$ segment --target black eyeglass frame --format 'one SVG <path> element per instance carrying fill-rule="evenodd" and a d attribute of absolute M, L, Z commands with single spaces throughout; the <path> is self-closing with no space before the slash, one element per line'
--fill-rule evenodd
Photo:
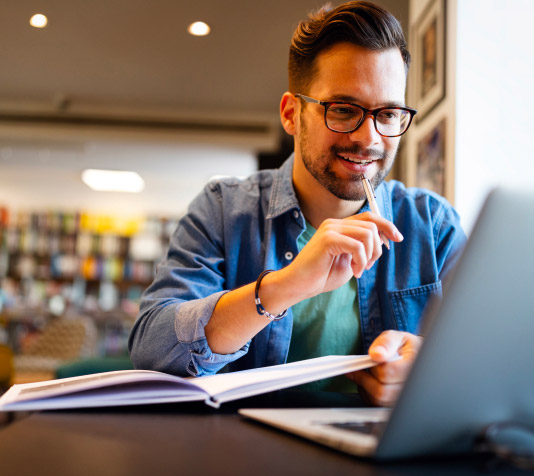
<path fill-rule="evenodd" d="M 318 104 L 324 107 L 324 118 L 325 126 L 330 130 L 337 133 L 351 133 L 357 130 L 364 122 L 368 115 L 372 116 L 375 129 L 379 135 L 390 138 L 399 137 L 406 133 L 410 126 L 414 116 L 418 111 L 415 109 L 407 107 L 393 106 L 385 106 L 371 110 L 357 104 L 344 101 L 323 101 L 316 99 L 298 93 L 293 95 L 309 103 Z M 332 106 L 338 104 L 345 104 L 357 107 L 363 111 L 363 116 L 353 129 L 346 131 L 340 131 L 334 129 L 328 125 L 327 116 L 328 109 Z M 409 121 L 405 129 L 402 133 L 395 135 L 387 135 L 380 132 L 377 126 L 377 116 L 382 110 L 397 109 L 409 112 L 410 116 Z"/>

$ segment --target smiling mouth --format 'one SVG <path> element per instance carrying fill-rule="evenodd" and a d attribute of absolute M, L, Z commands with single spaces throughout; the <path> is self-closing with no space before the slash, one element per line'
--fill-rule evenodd
<path fill-rule="evenodd" d="M 340 155 L 337 155 L 344 160 L 355 164 L 362 165 L 367 165 L 373 162 L 373 160 L 367 160 L 357 159 Z"/>

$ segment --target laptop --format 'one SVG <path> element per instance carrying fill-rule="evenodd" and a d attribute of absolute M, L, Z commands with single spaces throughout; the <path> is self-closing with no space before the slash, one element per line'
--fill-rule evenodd
<path fill-rule="evenodd" d="M 428 306 L 424 316 L 425 340 L 394 408 L 268 409 L 240 409 L 241 415 L 355 455 L 380 459 L 396 459 L 426 455 L 469 452 L 476 436 L 486 425 L 497 422 L 519 422 L 534 426 L 534 193 L 495 188 L 487 197 L 462 255 L 446 284 L 442 301 Z"/>

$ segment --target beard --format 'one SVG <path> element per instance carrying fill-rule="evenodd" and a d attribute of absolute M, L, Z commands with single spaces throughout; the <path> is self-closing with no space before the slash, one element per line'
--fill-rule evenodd
<path fill-rule="evenodd" d="M 361 174 L 355 173 L 346 178 L 339 177 L 334 170 L 333 165 L 339 159 L 338 155 L 349 154 L 356 154 L 369 160 L 377 161 L 378 171 L 370 180 L 374 190 L 382 183 L 390 172 L 394 162 L 397 149 L 390 151 L 379 151 L 371 149 L 366 149 L 356 144 L 349 147 L 332 146 L 329 150 L 314 158 L 308 146 L 309 142 L 307 130 L 301 115 L 301 140 L 300 144 L 302 160 L 307 170 L 322 186 L 339 199 L 350 201 L 361 201 L 367 199 L 361 181 Z"/>

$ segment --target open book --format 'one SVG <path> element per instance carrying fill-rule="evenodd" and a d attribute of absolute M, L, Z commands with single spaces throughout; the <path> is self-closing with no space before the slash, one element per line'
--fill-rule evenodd
<path fill-rule="evenodd" d="M 0 398 L 0 411 L 17 411 L 131 405 L 189 401 L 202 401 L 211 406 L 218 408 L 221 403 L 294 386 L 371 367 L 376 364 L 366 355 L 359 356 L 327 356 L 274 366 L 208 376 L 183 378 L 159 372 L 144 370 L 133 370 L 115 371 L 34 383 L 14 385 Z"/>

